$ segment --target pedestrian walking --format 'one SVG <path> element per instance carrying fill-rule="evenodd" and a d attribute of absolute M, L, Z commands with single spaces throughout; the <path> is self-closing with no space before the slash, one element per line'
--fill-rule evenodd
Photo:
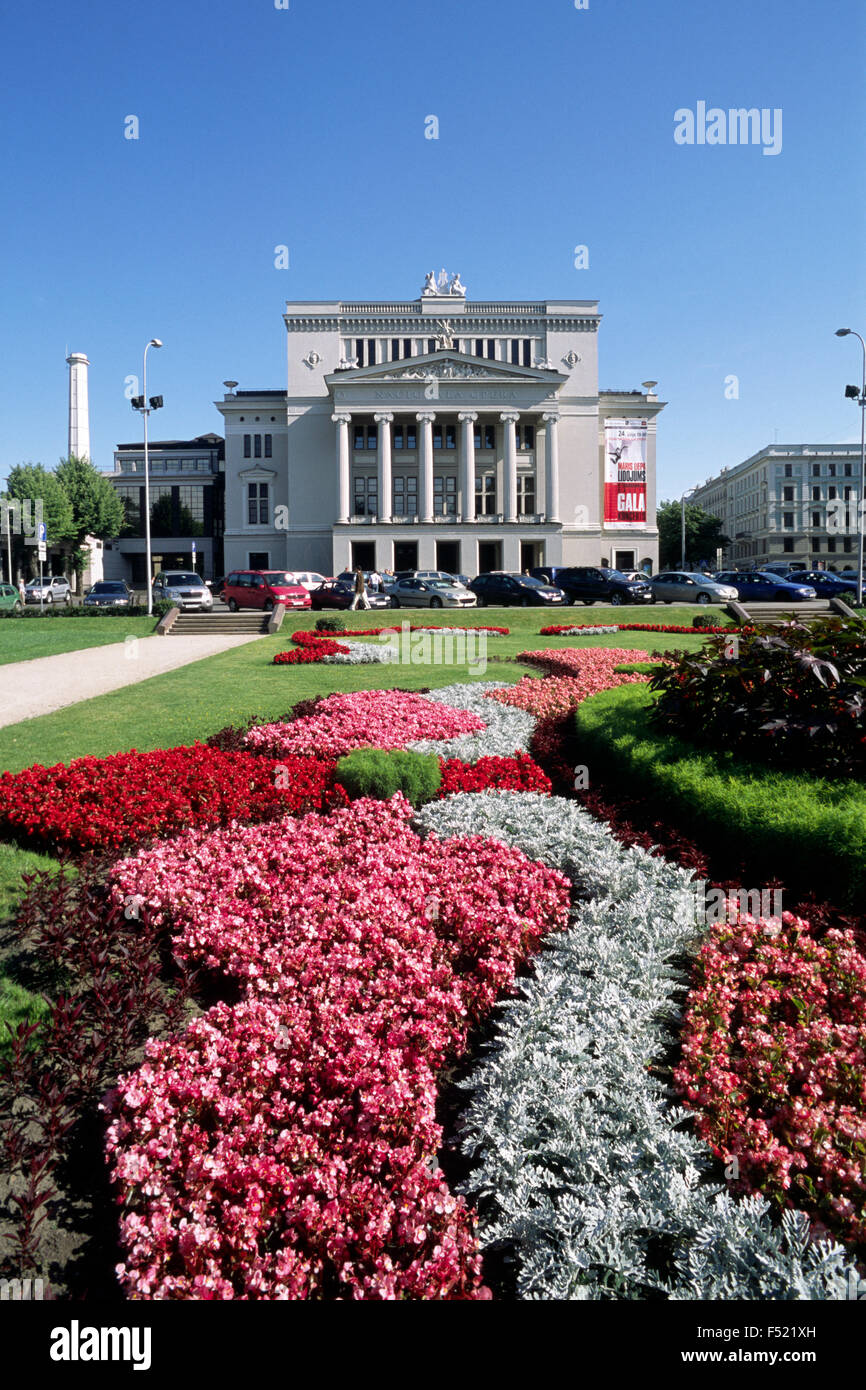
<path fill-rule="evenodd" d="M 364 574 L 359 567 L 355 572 L 355 593 L 350 607 L 350 611 L 354 611 L 359 608 L 366 610 L 370 608 L 370 604 L 367 595 Z"/>

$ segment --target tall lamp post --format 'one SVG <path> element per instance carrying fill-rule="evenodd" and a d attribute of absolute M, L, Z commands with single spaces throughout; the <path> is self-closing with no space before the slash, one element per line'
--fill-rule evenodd
<path fill-rule="evenodd" d="M 686 529 L 685 506 L 686 497 L 697 489 L 699 485 L 695 485 L 686 489 L 681 498 L 681 570 L 685 571 L 686 565 Z"/>
<path fill-rule="evenodd" d="M 863 353 L 863 369 L 859 403 L 861 410 L 861 471 L 860 475 L 858 563 L 857 602 L 860 608 L 863 603 L 864 533 L 866 522 L 866 342 L 860 334 L 848 328 L 843 328 L 836 331 L 836 337 L 854 336 L 859 340 Z M 846 387 L 846 396 L 857 400 L 856 387 Z"/>
<path fill-rule="evenodd" d="M 154 338 L 144 347 L 142 382 L 143 395 L 131 398 L 132 408 L 142 413 L 144 428 L 145 519 L 147 595 L 147 609 L 148 615 L 152 614 L 152 572 L 150 506 L 148 433 L 148 418 L 151 411 L 162 407 L 164 399 L 160 396 L 153 396 L 148 401 L 146 376 L 147 366 L 147 353 L 150 347 L 160 348 L 164 345 L 161 340 Z"/>

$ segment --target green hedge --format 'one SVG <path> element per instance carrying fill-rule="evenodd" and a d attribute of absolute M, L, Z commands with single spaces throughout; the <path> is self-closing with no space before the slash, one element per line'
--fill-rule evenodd
<path fill-rule="evenodd" d="M 623 786 L 630 793 L 651 796 L 655 810 L 688 833 L 697 833 L 708 848 L 730 851 L 761 872 L 761 882 L 778 875 L 789 887 L 859 909 L 866 907 L 866 785 L 852 780 L 833 781 L 810 774 L 771 769 L 723 749 L 698 748 L 651 725 L 649 713 L 653 695 L 644 685 L 630 685 L 608 690 L 585 701 L 576 712 L 577 760 L 588 767 L 590 787 L 593 783 L 593 764 L 604 770 L 598 776 Z"/>
<path fill-rule="evenodd" d="M 359 749 L 340 759 L 337 765 L 337 781 L 343 785 L 351 798 L 368 797 L 385 800 L 402 791 L 412 805 L 416 807 L 433 798 L 438 792 L 441 782 L 441 765 L 437 754 L 402 750 L 389 752 L 373 749 Z"/>
<path fill-rule="evenodd" d="M 41 608 L 37 605 L 27 605 L 22 613 L 9 615 L 18 618 L 30 619 L 77 618 L 126 618 L 130 616 L 147 616 L 147 604 L 114 608 L 94 606 L 56 604 L 46 604 Z M 168 600 L 161 600 L 153 602 L 153 616 L 158 619 L 170 610 L 174 605 Z"/>

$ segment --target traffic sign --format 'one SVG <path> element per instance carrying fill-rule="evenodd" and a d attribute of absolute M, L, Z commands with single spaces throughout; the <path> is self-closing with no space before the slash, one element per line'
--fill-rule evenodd
<path fill-rule="evenodd" d="M 41 521 L 38 526 L 38 541 L 41 547 L 47 543 L 47 524 Z"/>
<path fill-rule="evenodd" d="M 47 549 L 44 542 L 40 542 L 38 545 L 38 559 L 43 562 L 47 557 Z"/>

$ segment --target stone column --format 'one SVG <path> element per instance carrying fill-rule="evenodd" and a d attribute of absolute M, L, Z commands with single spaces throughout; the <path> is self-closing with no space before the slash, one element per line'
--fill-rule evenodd
<path fill-rule="evenodd" d="M 545 468 L 546 476 L 545 503 L 545 522 L 559 522 L 559 464 L 557 427 L 559 418 L 558 412 L 546 412 L 543 416 L 546 427 L 545 450 Z"/>
<path fill-rule="evenodd" d="M 520 417 L 517 411 L 510 411 L 499 414 L 504 427 L 504 517 L 506 522 L 517 522 L 517 448 L 515 427 Z"/>
<path fill-rule="evenodd" d="M 477 412 L 462 412 L 457 416 L 462 426 L 461 453 L 461 468 L 463 499 L 462 518 L 463 522 L 475 522 L 475 458 L 474 425 L 478 418 Z"/>
<path fill-rule="evenodd" d="M 417 413 L 416 417 L 420 430 L 419 483 L 419 505 L 421 522 L 432 522 L 434 518 L 433 513 L 433 451 L 432 426 L 436 418 L 435 412 L 425 411 Z"/>
<path fill-rule="evenodd" d="M 378 469 L 378 488 L 379 494 L 377 518 L 379 522 L 390 522 L 392 513 L 392 475 L 391 426 L 394 417 L 392 413 L 378 413 L 373 416 L 378 428 L 378 449 L 377 453 Z"/>
<path fill-rule="evenodd" d="M 338 508 L 338 522 L 348 522 L 350 515 L 350 464 L 349 431 L 352 416 L 348 413 L 339 412 L 332 415 L 332 422 L 337 425 Z"/>

